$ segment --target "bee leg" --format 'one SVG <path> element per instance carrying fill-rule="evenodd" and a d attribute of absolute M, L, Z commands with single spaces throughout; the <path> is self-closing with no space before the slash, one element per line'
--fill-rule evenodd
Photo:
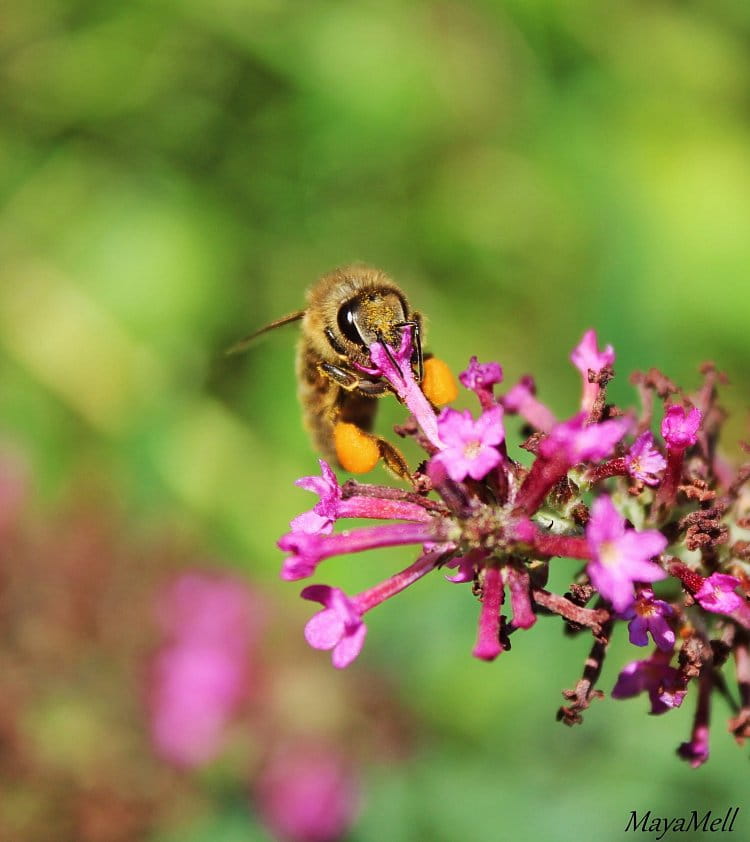
<path fill-rule="evenodd" d="M 391 389 L 385 381 L 374 381 L 358 377 L 355 373 L 329 363 L 324 362 L 319 365 L 322 372 L 339 386 L 347 391 L 352 391 L 356 390 L 369 396 L 378 396 L 384 394 Z"/>
<path fill-rule="evenodd" d="M 338 366 L 324 362 L 319 365 L 319 369 L 328 377 L 344 389 L 350 391 L 356 388 L 360 380 L 357 375 Z"/>
<path fill-rule="evenodd" d="M 400 451 L 392 444 L 378 436 L 373 436 L 376 442 L 381 457 L 386 467 L 394 474 L 398 477 L 406 481 L 413 486 L 415 486 L 415 480 L 411 473 L 404 457 Z"/>

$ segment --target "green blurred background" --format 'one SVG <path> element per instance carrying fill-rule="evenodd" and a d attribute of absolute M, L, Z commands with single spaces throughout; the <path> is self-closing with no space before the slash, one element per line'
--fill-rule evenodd
<path fill-rule="evenodd" d="M 750 6 L 745 0 L 607 1 L 339 2 L 276 0 L 137 0 L 127 3 L 8 0 L 0 13 L 0 430 L 31 462 L 36 511 L 43 517 L 82 488 L 106 488 L 124 519 L 123 535 L 163 532 L 220 559 L 271 593 L 290 635 L 301 636 L 307 609 L 298 605 L 298 587 L 279 582 L 276 539 L 311 499 L 292 482 L 316 470 L 315 456 L 300 426 L 293 374 L 295 327 L 274 334 L 240 358 L 223 358 L 222 349 L 255 327 L 300 306 L 308 283 L 334 266 L 360 259 L 385 268 L 427 317 L 427 345 L 459 372 L 472 354 L 502 362 L 508 382 L 531 371 L 543 397 L 561 417 L 576 411 L 580 380 L 567 355 L 588 326 L 618 351 L 613 397 L 630 402 L 629 371 L 656 365 L 689 388 L 697 384 L 697 364 L 711 358 L 731 379 L 723 402 L 734 411 L 726 453 L 746 431 L 750 353 Z M 419 722 L 417 746 L 406 760 L 368 769 L 364 810 L 352 840 L 619 839 L 632 809 L 667 816 L 744 804 L 747 757 L 724 731 L 728 710 L 717 707 L 710 763 L 694 772 L 672 754 L 689 733 L 693 699 L 667 717 L 648 717 L 646 700 L 595 702 L 582 727 L 569 730 L 553 722 L 561 688 L 575 684 L 588 643 L 564 639 L 552 621 L 514 638 L 514 651 L 491 666 L 471 659 L 477 607 L 468 592 L 433 578 L 386 604 L 372 617 L 364 662 L 390 676 L 395 695 Z M 404 565 L 403 552 L 330 562 L 320 580 L 350 590 L 365 587 Z M 220 804 L 191 830 L 190 841 L 266 839 L 254 819 Z M 601 684 L 607 692 L 633 648 L 617 640 Z"/>

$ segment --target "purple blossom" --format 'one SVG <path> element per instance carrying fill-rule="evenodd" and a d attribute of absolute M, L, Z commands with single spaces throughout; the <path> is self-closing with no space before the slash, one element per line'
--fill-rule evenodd
<path fill-rule="evenodd" d="M 296 480 L 295 485 L 319 495 L 320 499 L 313 509 L 300 515 L 293 519 L 290 525 L 293 532 L 300 532 L 329 534 L 333 529 L 333 525 L 339 515 L 339 509 L 342 497 L 341 489 L 336 476 L 326 461 L 320 458 L 321 476 L 307 476 Z"/>
<path fill-rule="evenodd" d="M 503 373 L 502 368 L 497 362 L 479 363 L 476 356 L 472 356 L 467 369 L 459 374 L 459 379 L 464 387 L 473 391 L 490 391 L 493 385 L 501 382 L 503 378 Z"/>
<path fill-rule="evenodd" d="M 598 373 L 606 366 L 611 365 L 615 359 L 615 353 L 612 345 L 607 345 L 603 351 L 599 351 L 596 330 L 590 329 L 584 333 L 581 340 L 571 353 L 570 359 L 588 383 L 588 370 Z"/>
<path fill-rule="evenodd" d="M 586 568 L 592 583 L 602 595 L 611 602 L 616 611 L 623 613 L 633 602 L 633 582 L 651 582 L 667 577 L 663 569 L 648 559 L 661 553 L 667 547 L 667 540 L 660 532 L 652 530 L 640 532 L 625 529 L 625 519 L 617 511 L 609 497 L 603 496 L 596 499 L 591 508 L 591 515 L 586 530 L 586 538 L 593 557 Z"/>
<path fill-rule="evenodd" d="M 449 408 L 443 409 L 438 418 L 438 426 L 439 436 L 445 447 L 431 460 L 443 467 L 452 480 L 460 481 L 469 476 L 476 480 L 482 479 L 503 460 L 496 446 L 503 441 L 505 435 L 502 423 L 503 413 L 502 407 L 496 406 L 484 412 L 475 422 L 467 409 L 461 412 Z"/>
<path fill-rule="evenodd" d="M 593 424 L 586 424 L 586 413 L 580 413 L 569 420 L 556 424 L 540 446 L 540 454 L 550 460 L 563 453 L 565 460 L 570 466 L 589 460 L 597 461 L 610 456 L 615 446 L 629 430 L 631 423 L 629 419 L 623 418 L 613 419 Z"/>
<path fill-rule="evenodd" d="M 648 659 L 629 663 L 620 673 L 611 694 L 613 698 L 620 699 L 633 697 L 645 691 L 649 694 L 652 714 L 662 714 L 681 705 L 686 693 L 684 680 L 680 672 L 669 665 L 670 657 L 657 652 Z"/>
<path fill-rule="evenodd" d="M 661 433 L 669 449 L 678 450 L 683 450 L 697 442 L 697 433 L 700 427 L 702 419 L 702 413 L 698 408 L 691 408 L 688 412 L 681 405 L 672 405 L 667 407 L 661 428 Z"/>
<path fill-rule="evenodd" d="M 629 638 L 631 643 L 638 646 L 646 646 L 648 642 L 648 634 L 650 633 L 654 642 L 658 648 L 665 652 L 672 652 L 675 642 L 675 634 L 665 618 L 674 616 L 674 610 L 671 605 L 662 600 L 655 599 L 653 591 L 649 588 L 643 587 L 631 609 L 627 612 L 626 617 L 632 617 L 629 626 Z"/>
<path fill-rule="evenodd" d="M 599 383 L 589 381 L 589 372 L 597 375 L 607 366 L 611 366 L 615 359 L 615 353 L 612 345 L 607 345 L 603 351 L 599 351 L 596 332 L 592 329 L 585 332 L 580 342 L 572 352 L 570 358 L 574 365 L 581 373 L 583 381 L 583 391 L 581 405 L 582 409 L 588 414 L 593 406 L 600 390 Z"/>
<path fill-rule="evenodd" d="M 654 486 L 660 482 L 657 475 L 666 469 L 667 463 L 665 459 L 655 446 L 653 436 L 650 431 L 646 431 L 637 438 L 625 456 L 625 465 L 629 475 L 647 485 Z"/>
<path fill-rule="evenodd" d="M 348 666 L 359 654 L 363 646 L 367 630 L 355 599 L 348 598 L 340 589 L 322 585 L 313 585 L 305 588 L 301 594 L 302 598 L 319 602 L 324 606 L 324 610 L 315 615 L 309 620 L 305 629 L 305 637 L 310 646 L 317 649 L 332 650 L 332 663 L 338 669 Z"/>
<path fill-rule="evenodd" d="M 694 716 L 691 737 L 690 741 L 681 744 L 678 748 L 677 752 L 679 756 L 688 761 L 693 768 L 697 768 L 707 761 L 709 754 L 709 735 L 711 704 L 711 695 L 714 684 L 714 674 L 712 669 L 705 667 L 700 674 L 698 681 L 698 698 Z"/>
<path fill-rule="evenodd" d="M 521 378 L 518 383 L 503 396 L 502 403 L 506 410 L 519 415 L 536 429 L 542 432 L 550 432 L 556 423 L 556 419 L 551 410 L 536 398 L 536 390 L 533 378 L 527 375 Z"/>
<path fill-rule="evenodd" d="M 330 534 L 337 519 L 343 517 L 374 518 L 379 519 L 399 519 L 420 522 L 429 522 L 433 516 L 422 506 L 410 501 L 355 494 L 346 499 L 334 473 L 326 461 L 320 458 L 321 476 L 304 477 L 294 482 L 298 486 L 318 494 L 321 499 L 311 510 L 296 517 L 290 524 L 291 531 L 315 534 Z"/>
<path fill-rule="evenodd" d="M 533 379 L 525 377 L 503 397 L 495 397 L 493 388 L 503 377 L 499 365 L 471 359 L 460 381 L 477 394 L 483 411 L 476 420 L 468 411 L 445 410 L 438 416 L 414 380 L 412 330 L 406 326 L 397 349 L 377 342 L 370 347 L 372 367 L 361 369 L 386 381 L 415 418 L 395 429 L 424 450 L 412 472 L 399 471 L 409 489 L 349 482 L 340 487 L 332 470 L 322 461 L 320 477 L 306 477 L 297 484 L 319 495 L 312 510 L 297 518 L 279 544 L 288 553 L 281 576 L 292 580 L 310 575 L 324 558 L 371 548 L 416 544 L 422 553 L 412 566 L 352 597 L 324 584 L 305 589 L 303 596 L 321 603 L 322 609 L 309 622 L 305 633 L 311 646 L 330 650 L 336 667 L 348 666 L 363 648 L 366 612 L 435 568 L 449 568 L 448 581 L 469 583 L 481 602 L 474 656 L 493 661 L 514 634 L 553 614 L 593 636 L 583 675 L 557 717 L 574 725 L 599 692 L 590 678 L 599 676 L 614 626 L 626 620 L 633 645 L 656 644 L 652 657 L 628 665 L 620 674 L 612 695 L 619 698 L 647 691 L 653 714 L 681 705 L 689 683 L 700 683 L 701 695 L 692 738 L 679 751 L 696 766 L 707 758 L 708 696 L 720 686 L 714 681 L 724 664 L 714 659 L 707 640 L 725 640 L 735 659 L 741 709 L 729 726 L 738 738 L 750 737 L 750 648 L 745 630 L 750 628 L 750 607 L 744 582 L 717 570 L 735 571 L 747 551 L 739 530 L 747 511 L 745 468 L 734 471 L 715 455 L 714 439 L 723 419 L 714 400 L 721 375 L 710 365 L 702 369 L 704 380 L 694 399 L 698 409 L 666 406 L 662 428 L 665 446 L 657 445 L 649 430 L 656 400 L 686 393 L 655 369 L 632 378 L 642 399 L 637 439 L 623 442 L 634 426 L 635 412 L 605 405 L 605 385 L 613 375 L 614 352 L 610 345 L 600 351 L 594 331 L 588 331 L 570 357 L 583 375 L 582 412 L 562 423 L 536 398 Z M 503 412 L 519 414 L 537 432 L 519 445 L 532 457 L 520 459 L 506 441 Z M 551 571 L 571 558 L 585 562 L 589 580 L 575 579 L 567 593 L 554 593 Z M 402 522 L 332 533 L 335 521 L 345 517 L 391 518 Z M 667 601 L 656 598 L 650 585 L 668 574 L 684 585 Z M 703 416 L 711 418 L 710 440 L 685 460 L 687 448 L 697 443 Z M 619 500 L 633 522 L 653 527 L 638 532 L 613 505 Z M 679 670 L 669 665 L 678 638 L 683 642 Z M 690 550 L 690 568 L 679 559 Z M 654 486 L 654 493 L 640 493 L 644 485 Z M 601 599 L 590 600 L 592 590 L 598 590 Z M 667 536 L 674 549 L 667 557 Z"/>
<path fill-rule="evenodd" d="M 726 574 L 714 573 L 703 580 L 701 587 L 694 594 L 696 601 L 707 611 L 724 614 L 731 614 L 739 609 L 744 603 L 743 598 L 734 591 L 740 583 L 739 579 Z"/>
<path fill-rule="evenodd" d="M 304 589 L 301 594 L 303 598 L 320 602 L 325 609 L 312 617 L 306 626 L 305 636 L 309 644 L 314 648 L 325 650 L 332 649 L 332 663 L 337 668 L 345 668 L 360 654 L 366 634 L 366 628 L 362 620 L 362 616 L 389 598 L 402 591 L 432 570 L 445 553 L 444 547 L 426 552 L 412 565 L 371 588 L 350 598 L 339 589 L 323 585 L 312 585 Z"/>
<path fill-rule="evenodd" d="M 490 409 L 495 403 L 493 391 L 493 385 L 502 381 L 503 375 L 501 366 L 494 362 L 478 364 L 477 356 L 472 356 L 468 368 L 459 375 L 459 379 L 464 387 L 475 392 L 483 409 Z"/>
<path fill-rule="evenodd" d="M 709 729 L 708 725 L 702 725 L 693 729 L 690 741 L 680 744 L 677 750 L 678 755 L 689 762 L 692 768 L 697 768 L 704 764 L 708 759 L 709 755 Z"/>

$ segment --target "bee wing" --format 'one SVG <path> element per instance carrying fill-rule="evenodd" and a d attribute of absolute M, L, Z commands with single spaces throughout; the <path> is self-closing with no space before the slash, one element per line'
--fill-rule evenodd
<path fill-rule="evenodd" d="M 256 331 L 241 339 L 231 346 L 225 352 L 226 355 L 232 355 L 243 352 L 250 346 L 255 339 L 265 333 L 290 323 L 300 320 L 304 316 L 305 312 L 303 309 L 284 316 L 268 324 Z"/>

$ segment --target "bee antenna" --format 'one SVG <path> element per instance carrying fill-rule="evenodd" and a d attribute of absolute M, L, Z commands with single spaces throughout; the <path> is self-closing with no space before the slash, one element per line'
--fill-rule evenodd
<path fill-rule="evenodd" d="M 265 333 L 282 326 L 301 319 L 305 316 L 305 310 L 292 313 L 282 317 L 268 324 L 236 342 L 224 352 L 226 356 L 229 356 L 244 352 L 253 342 L 257 338 Z"/>

